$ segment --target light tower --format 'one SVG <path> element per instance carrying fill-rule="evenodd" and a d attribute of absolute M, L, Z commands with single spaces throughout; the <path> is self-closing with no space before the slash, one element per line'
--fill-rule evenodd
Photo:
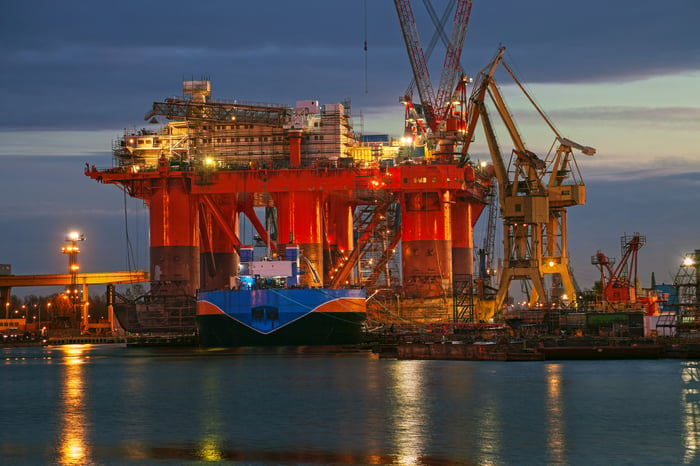
<path fill-rule="evenodd" d="M 62 253 L 68 255 L 68 264 L 70 279 L 70 283 L 66 290 L 66 294 L 70 300 L 71 308 L 71 320 L 74 322 L 81 320 L 81 316 L 82 300 L 79 294 L 77 279 L 77 275 L 80 268 L 77 260 L 80 249 L 77 244 L 80 241 L 85 241 L 85 236 L 76 231 L 71 231 L 65 239 L 70 245 L 62 247 Z"/>

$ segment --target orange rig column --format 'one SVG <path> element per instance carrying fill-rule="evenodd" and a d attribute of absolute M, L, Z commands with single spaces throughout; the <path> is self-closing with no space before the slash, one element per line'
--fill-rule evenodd
<path fill-rule="evenodd" d="M 352 251 L 354 246 L 353 237 L 353 220 L 354 204 L 351 200 L 331 196 L 326 203 L 325 224 L 325 234 L 328 244 L 324 244 L 324 261 L 327 270 L 326 285 L 329 285 L 332 278 L 344 264 L 347 258 Z M 355 279 L 351 276 L 347 278 L 348 283 L 340 283 L 340 285 L 353 284 Z"/>
<path fill-rule="evenodd" d="M 472 208 L 472 204 L 466 196 L 455 195 L 451 205 L 452 255 L 452 269 L 455 281 L 464 281 L 472 279 L 473 271 L 473 228 L 472 221 L 473 217 Z"/>
<path fill-rule="evenodd" d="M 199 286 L 199 251 L 197 209 L 197 201 L 189 194 L 188 183 L 184 177 L 168 177 L 167 166 L 160 166 L 161 177 L 152 181 L 152 193 L 149 204 L 150 215 L 150 256 L 151 294 L 158 296 L 175 296 L 179 295 L 194 296 Z"/>
<path fill-rule="evenodd" d="M 282 252 L 287 244 L 294 244 L 300 246 L 300 255 L 303 259 L 300 264 L 303 273 L 300 278 L 301 284 L 311 287 L 323 287 L 324 267 L 322 237 L 322 218 L 321 214 L 322 196 L 319 191 L 303 192 L 276 193 L 273 195 L 277 209 L 278 249 Z"/>
<path fill-rule="evenodd" d="M 402 266 L 404 297 L 402 304 L 402 317 L 423 322 L 443 322 L 449 320 L 452 312 L 452 250 L 449 191 L 432 191 L 424 190 L 420 192 L 404 192 L 401 210 L 402 234 Z"/>
<path fill-rule="evenodd" d="M 236 250 L 237 243 L 231 240 L 225 229 L 220 222 L 224 222 L 230 231 L 238 238 L 239 232 L 238 212 L 236 208 L 236 193 L 226 195 L 212 196 L 213 205 L 209 206 L 206 202 L 200 206 L 200 236 L 201 240 L 200 255 L 200 287 L 209 290 L 230 288 L 238 273 L 239 255 Z M 216 212 L 211 211 L 216 208 Z"/>

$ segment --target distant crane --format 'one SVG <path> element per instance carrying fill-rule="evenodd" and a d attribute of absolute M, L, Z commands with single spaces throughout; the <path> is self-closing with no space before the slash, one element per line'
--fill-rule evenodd
<path fill-rule="evenodd" d="M 631 236 L 625 235 L 621 237 L 622 256 L 618 265 L 613 269 L 615 262 L 614 258 L 609 258 L 599 250 L 591 259 L 591 263 L 599 268 L 601 273 L 602 307 L 604 311 L 613 310 L 628 306 L 637 302 L 636 290 L 637 276 L 637 257 L 639 249 L 646 243 L 646 237 L 634 232 Z"/>

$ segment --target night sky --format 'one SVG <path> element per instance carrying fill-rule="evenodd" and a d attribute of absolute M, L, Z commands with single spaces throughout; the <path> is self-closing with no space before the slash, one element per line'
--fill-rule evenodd
<path fill-rule="evenodd" d="M 214 97 L 288 104 L 309 98 L 328 104 L 351 99 L 356 131 L 402 135 L 403 107 L 398 103 L 412 76 L 393 3 L 387 0 L 230 2 L 126 1 L 105 3 L 7 0 L 0 16 L 0 109 L 0 159 L 3 177 L 0 186 L 0 263 L 10 263 L 15 274 L 64 272 L 68 260 L 59 253 L 67 232 L 74 227 L 86 235 L 80 258 L 84 272 L 147 268 L 147 214 L 141 202 L 125 198 L 116 187 L 99 185 L 82 174 L 86 162 L 104 168 L 111 166 L 110 144 L 126 129 L 145 127 L 143 116 L 153 101 L 180 94 L 182 79 L 210 78 Z M 581 288 L 590 288 L 599 275 L 589 259 L 599 250 L 620 259 L 620 235 L 640 232 L 648 242 L 639 253 L 640 279 L 648 287 L 652 270 L 658 283 L 671 282 L 683 255 L 700 247 L 700 175 L 700 4 L 697 0 L 564 2 L 551 0 L 475 0 L 460 64 L 473 78 L 491 59 L 501 44 L 507 48 L 505 59 L 564 136 L 597 149 L 595 157 L 576 156 L 589 192 L 587 205 L 569 209 L 569 244 L 575 276 Z M 503 75 L 497 75 L 528 148 L 544 158 L 555 137 Z M 434 32 L 421 1 L 412 1 L 424 47 Z M 428 65 L 436 88 L 445 48 L 437 47 Z M 483 139 L 479 134 L 471 150 L 473 159 L 488 159 Z M 133 253 L 126 254 L 125 211 Z M 486 227 L 481 220 L 474 231 L 480 244 Z M 440 16 L 447 1 L 432 1 Z M 33 292 L 16 288 L 15 295 Z"/>

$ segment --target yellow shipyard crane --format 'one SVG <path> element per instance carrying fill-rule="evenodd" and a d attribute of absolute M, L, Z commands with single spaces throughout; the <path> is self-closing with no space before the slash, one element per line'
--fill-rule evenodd
<path fill-rule="evenodd" d="M 469 100 L 466 118 L 466 140 L 462 149 L 461 164 L 467 163 L 469 145 L 473 141 L 477 123 L 481 120 L 493 164 L 494 176 L 498 184 L 500 208 L 504 227 L 504 261 L 501 279 L 495 298 L 482 300 L 476 310 L 480 320 L 489 319 L 500 312 L 513 280 L 527 281 L 531 287 L 529 306 L 559 304 L 565 301 L 576 302 L 577 295 L 570 266 L 567 245 L 567 207 L 585 204 L 586 190 L 573 154 L 573 148 L 587 155 L 595 155 L 595 148 L 581 145 L 561 136 L 550 120 L 538 106 L 503 60 L 505 48 L 501 47 L 493 60 L 478 75 Z M 517 85 L 554 133 L 556 149 L 543 160 L 527 148 L 517 128 L 494 77 L 499 64 L 503 66 Z M 501 151 L 485 101 L 487 97 L 495 108 L 511 139 L 513 148 L 507 162 Z M 552 276 L 553 283 L 561 284 L 566 294 L 547 295 L 544 284 L 546 275 Z"/>

